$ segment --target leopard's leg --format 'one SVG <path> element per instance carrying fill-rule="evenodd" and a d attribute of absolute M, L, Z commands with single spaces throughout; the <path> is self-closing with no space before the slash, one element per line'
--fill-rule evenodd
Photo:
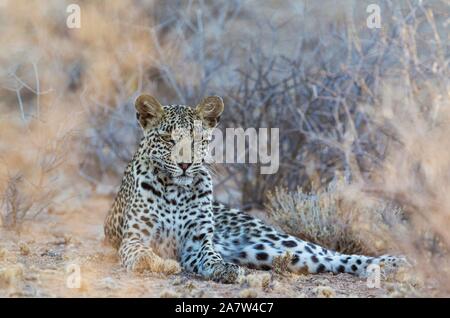
<path fill-rule="evenodd" d="M 155 254 L 150 247 L 144 245 L 139 237 L 128 232 L 129 233 L 125 233 L 126 238 L 123 239 L 118 251 L 122 265 L 129 271 L 140 272 L 146 271 L 157 272 L 168 274 L 174 274 L 180 272 L 180 267 L 177 261 L 169 259 L 164 259 Z"/>
<path fill-rule="evenodd" d="M 220 254 L 214 249 L 213 236 L 214 229 L 213 220 L 213 216 L 211 211 L 198 211 L 199 215 L 202 215 L 201 222 L 191 227 L 188 226 L 183 234 L 184 238 L 184 242 L 182 246 L 181 257 L 181 263 L 183 268 L 188 271 L 196 273 L 204 277 L 218 282 L 227 283 L 237 283 L 243 272 L 242 268 L 235 264 L 225 262 Z"/>
<path fill-rule="evenodd" d="M 136 218 L 137 213 L 133 211 L 129 211 L 123 215 L 125 215 L 125 223 L 123 224 L 122 239 L 119 248 L 119 257 L 122 264 L 128 271 L 141 272 L 147 270 L 153 272 L 158 272 L 168 274 L 174 274 L 180 272 L 180 265 L 176 261 L 169 259 L 163 259 L 154 252 L 148 244 L 144 244 L 142 237 L 144 234 L 139 226 L 139 222 Z"/>
<path fill-rule="evenodd" d="M 105 219 L 104 227 L 104 231 L 106 242 L 108 242 L 117 249 L 119 248 L 122 236 L 123 218 L 118 207 L 117 201 L 115 201 L 112 207 L 108 213 Z"/>

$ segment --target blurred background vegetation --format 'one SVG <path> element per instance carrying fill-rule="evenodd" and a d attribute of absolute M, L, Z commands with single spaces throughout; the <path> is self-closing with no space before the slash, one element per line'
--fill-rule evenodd
<path fill-rule="evenodd" d="M 133 101 L 140 94 L 147 91 L 163 102 L 194 105 L 205 95 L 212 94 L 224 97 L 225 110 L 220 127 L 280 127 L 280 170 L 274 175 L 260 175 L 258 164 L 229 164 L 216 166 L 216 192 L 220 200 L 251 211 L 266 210 L 264 217 L 288 232 L 345 252 L 374 254 L 387 251 L 401 251 L 417 261 L 422 274 L 450 279 L 447 250 L 450 246 L 450 194 L 449 6 L 447 1 L 376 1 L 381 9 L 381 29 L 368 29 L 366 7 L 374 1 L 313 1 L 233 0 L 223 1 L 177 0 L 75 1 L 81 8 L 81 29 L 66 27 L 68 1 L 4 1 L 0 2 L 0 169 L 1 225 L 15 228 L 26 218 L 42 217 L 67 199 L 79 206 L 91 196 L 114 196 L 125 166 L 135 150 L 141 134 L 135 119 Z"/>

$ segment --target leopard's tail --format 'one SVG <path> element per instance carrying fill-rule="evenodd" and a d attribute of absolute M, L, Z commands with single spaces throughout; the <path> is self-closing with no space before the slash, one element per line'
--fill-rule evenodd
<path fill-rule="evenodd" d="M 360 255 L 349 255 L 330 250 L 319 245 L 307 242 L 301 239 L 281 232 L 259 220 L 236 209 L 230 209 L 223 205 L 216 203 L 214 207 L 216 226 L 214 238 L 215 248 L 226 261 L 256 269 L 271 269 L 278 264 L 293 272 L 299 272 L 318 273 L 323 272 L 348 273 L 360 276 L 366 276 L 368 271 L 379 266 L 385 269 L 398 267 L 408 263 L 405 258 L 386 255 L 376 257 Z"/>

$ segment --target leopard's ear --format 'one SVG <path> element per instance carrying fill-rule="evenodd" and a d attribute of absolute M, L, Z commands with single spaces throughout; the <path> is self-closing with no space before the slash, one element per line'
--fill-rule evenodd
<path fill-rule="evenodd" d="M 222 113 L 224 109 L 224 104 L 222 98 L 215 96 L 210 96 L 203 99 L 201 103 L 196 106 L 195 110 L 197 114 L 203 122 L 208 128 L 213 128 L 217 126 L 219 120 Z"/>
<path fill-rule="evenodd" d="M 137 118 L 139 122 L 143 129 L 149 129 L 155 127 L 159 121 L 162 117 L 164 113 L 163 107 L 155 97 L 145 94 L 138 97 L 135 102 L 135 107 L 137 111 Z"/>

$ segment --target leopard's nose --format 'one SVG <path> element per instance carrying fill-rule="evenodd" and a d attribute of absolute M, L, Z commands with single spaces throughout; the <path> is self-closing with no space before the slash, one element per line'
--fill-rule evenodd
<path fill-rule="evenodd" d="M 178 166 L 184 171 L 186 171 L 191 165 L 191 163 L 178 163 Z"/>

